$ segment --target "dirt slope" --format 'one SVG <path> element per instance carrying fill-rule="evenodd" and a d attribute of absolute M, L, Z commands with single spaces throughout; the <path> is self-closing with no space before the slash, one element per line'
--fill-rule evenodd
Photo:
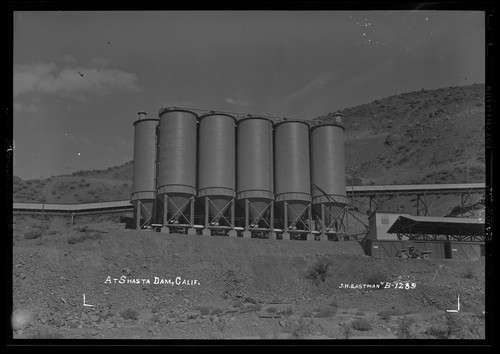
<path fill-rule="evenodd" d="M 421 260 L 376 259 L 362 255 L 361 247 L 356 242 L 329 242 L 281 241 L 219 237 L 169 235 L 151 232 L 120 230 L 118 225 L 110 222 L 62 229 L 34 240 L 18 239 L 14 245 L 13 297 L 15 310 L 28 313 L 30 320 L 14 334 L 19 338 L 62 337 L 67 338 L 265 338 L 269 336 L 282 338 L 316 336 L 322 338 L 342 338 L 341 324 L 346 324 L 363 317 L 371 324 L 369 331 L 355 330 L 349 335 L 394 336 L 403 315 L 426 318 L 429 327 L 414 327 L 412 335 L 432 339 L 442 332 L 430 330 L 431 324 L 441 321 L 446 309 L 456 307 L 456 296 L 460 291 L 464 318 L 460 332 L 461 337 L 478 338 L 483 335 L 481 313 L 484 309 L 484 263 L 472 262 Z M 382 281 L 394 281 L 416 283 L 416 289 L 339 289 L 340 284 L 368 284 Z M 383 319 L 378 315 L 381 310 L 392 310 L 395 316 Z M 172 280 L 173 284 L 154 284 L 155 278 Z M 95 307 L 83 307 L 83 293 L 88 303 Z M 178 280 L 188 280 L 186 284 L 174 284 Z M 320 264 L 326 265 L 326 273 L 320 270 Z"/>

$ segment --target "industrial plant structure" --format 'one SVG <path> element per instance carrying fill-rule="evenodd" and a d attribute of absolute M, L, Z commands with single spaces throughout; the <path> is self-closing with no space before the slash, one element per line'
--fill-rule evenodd
<path fill-rule="evenodd" d="M 158 227 L 163 232 L 193 234 L 312 240 L 316 238 L 326 240 L 346 232 L 343 222 L 347 201 L 345 179 L 344 132 L 341 122 L 341 115 L 337 113 L 331 122 L 301 120 L 247 115 L 170 107 L 160 109 L 158 119 L 148 119 L 143 111 L 135 122 L 133 191 L 130 202 L 134 205 L 135 229 Z"/>

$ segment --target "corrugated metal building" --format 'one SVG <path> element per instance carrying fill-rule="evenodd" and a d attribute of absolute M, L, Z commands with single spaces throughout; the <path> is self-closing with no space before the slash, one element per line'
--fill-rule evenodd
<path fill-rule="evenodd" d="M 421 251 L 431 251 L 430 259 L 480 260 L 484 253 L 484 221 L 474 219 L 412 216 L 408 214 L 376 212 L 369 217 L 370 230 L 362 243 L 366 254 L 374 257 L 389 258 L 397 257 L 401 249 L 407 249 L 412 245 Z"/>
<path fill-rule="evenodd" d="M 365 239 L 376 240 L 397 240 L 397 234 L 391 234 L 387 232 L 396 220 L 401 216 L 410 216 L 410 214 L 403 213 L 383 212 L 373 212 L 369 217 L 369 231 Z"/>

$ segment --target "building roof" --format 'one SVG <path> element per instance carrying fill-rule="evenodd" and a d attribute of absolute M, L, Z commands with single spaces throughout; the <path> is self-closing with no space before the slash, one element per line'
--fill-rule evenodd
<path fill-rule="evenodd" d="M 400 212 L 386 211 L 378 210 L 378 209 L 374 211 L 368 216 L 368 218 L 372 218 L 374 216 L 378 214 L 383 214 L 400 215 L 406 215 L 410 216 L 412 214 L 408 213 Z"/>
<path fill-rule="evenodd" d="M 485 230 L 484 220 L 479 219 L 465 218 L 443 217 L 413 216 L 400 216 L 386 232 L 391 233 L 419 234 L 446 235 L 455 236 L 459 234 L 462 235 L 484 236 Z"/>

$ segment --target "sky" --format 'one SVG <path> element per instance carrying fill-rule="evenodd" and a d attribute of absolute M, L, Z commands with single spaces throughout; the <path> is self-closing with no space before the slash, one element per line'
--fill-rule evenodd
<path fill-rule="evenodd" d="M 404 92 L 485 82 L 485 13 L 480 11 L 402 11 L 86 11 L 14 11 L 13 92 L 13 174 L 23 179 L 37 179 L 84 170 L 102 169 L 123 164 L 133 159 L 133 124 L 139 111 L 147 111 L 148 117 L 157 118 L 159 109 L 164 106 L 308 119 Z"/>

